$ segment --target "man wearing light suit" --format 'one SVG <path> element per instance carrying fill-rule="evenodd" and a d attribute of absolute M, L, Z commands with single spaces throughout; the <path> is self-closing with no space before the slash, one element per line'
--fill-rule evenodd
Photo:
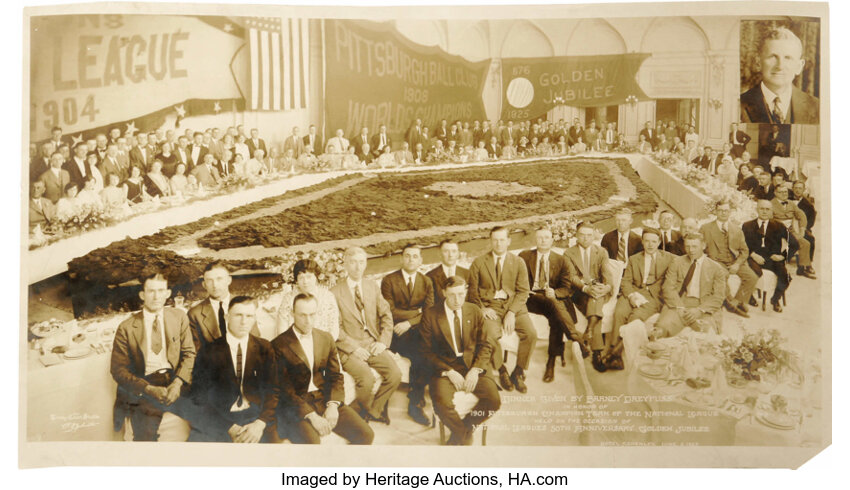
<path fill-rule="evenodd" d="M 722 265 L 726 268 L 728 273 L 737 275 L 741 282 L 736 295 L 732 296 L 727 284 L 724 307 L 729 311 L 745 318 L 749 317 L 747 305 L 756 287 L 758 277 L 748 264 L 749 250 L 741 226 L 730 222 L 731 208 L 730 203 L 721 201 L 716 204 L 715 211 L 716 220 L 710 222 L 703 225 L 700 230 L 705 240 L 707 256 Z"/>
<path fill-rule="evenodd" d="M 510 241 L 508 229 L 497 225 L 490 232 L 491 251 L 475 259 L 470 267 L 469 276 L 469 302 L 481 307 L 485 320 L 485 330 L 493 345 L 493 368 L 499 372 L 500 383 L 503 389 L 511 391 L 515 386 L 520 393 L 526 393 L 525 376 L 537 338 L 536 332 L 528 315 L 526 304 L 530 292 L 526 267 L 522 259 L 508 252 Z M 504 335 L 511 335 L 515 330 L 519 339 L 516 366 L 510 376 L 503 364 L 503 357 L 499 339 Z"/>
<path fill-rule="evenodd" d="M 570 268 L 570 280 L 573 286 L 574 293 L 572 299 L 574 304 L 587 318 L 588 323 L 583 343 L 589 343 L 593 354 L 592 362 L 595 369 L 600 372 L 607 370 L 600 355 L 604 345 L 601 329 L 602 308 L 611 297 L 613 280 L 606 265 L 608 255 L 604 249 L 593 245 L 594 230 L 590 224 L 582 223 L 577 227 L 576 236 L 577 244 L 566 250 L 564 256 L 567 260 Z"/>
<path fill-rule="evenodd" d="M 256 326 L 258 305 L 256 300 L 248 296 L 238 296 L 231 299 L 228 306 L 226 334 L 207 344 L 199 352 L 195 364 L 191 396 L 195 404 L 190 441 L 252 443 L 273 441 L 278 400 L 278 385 L 275 375 L 274 353 L 269 342 L 250 333 Z"/>
<path fill-rule="evenodd" d="M 62 168 L 64 159 L 62 154 L 56 150 L 50 157 L 50 168 L 41 174 L 38 180 L 44 183 L 45 189 L 44 197 L 48 199 L 54 204 L 64 195 L 65 186 L 71 182 L 71 178 L 69 172 Z"/>
<path fill-rule="evenodd" d="M 192 340 L 188 318 L 181 310 L 164 307 L 166 300 L 172 295 L 164 275 L 158 271 L 145 271 L 140 279 L 142 289 L 139 294 L 143 302 L 143 309 L 125 320 L 119 326 L 114 337 L 110 371 L 117 384 L 113 421 L 115 432 L 122 429 L 125 419 L 129 415 L 135 441 L 156 441 L 163 412 L 168 411 L 184 418 L 191 412 L 191 404 L 184 395 L 191 382 L 196 353 Z"/>
<path fill-rule="evenodd" d="M 367 259 L 365 251 L 357 246 L 346 250 L 343 257 L 343 265 L 348 276 L 345 281 L 340 281 L 331 289 L 340 311 L 340 331 L 337 344 L 343 367 L 355 380 L 356 399 L 359 415 L 366 420 L 374 420 L 389 425 L 390 421 L 387 411 L 387 402 L 400 383 L 401 374 L 388 348 L 391 344 L 394 324 L 390 307 L 381 294 L 377 284 L 369 280 L 363 280 Z M 383 381 L 372 399 L 371 393 L 375 380 L 370 369 L 375 369 Z"/>
<path fill-rule="evenodd" d="M 485 331 L 484 318 L 479 308 L 473 304 L 464 302 L 467 292 L 467 284 L 460 276 L 451 276 L 446 281 L 446 303 L 424 310 L 422 326 L 423 351 L 432 373 L 430 389 L 436 412 L 450 431 L 449 445 L 471 445 L 474 429 L 492 416 L 500 407 L 500 398 L 496 384 L 489 376 L 484 376 L 490 364 L 492 345 Z M 453 402 L 454 394 L 459 391 L 471 393 L 479 400 L 464 419 L 460 419 Z"/>
<path fill-rule="evenodd" d="M 696 331 L 707 331 L 714 328 L 719 333 L 721 325 L 721 307 L 725 296 L 727 272 L 723 266 L 704 255 L 705 244 L 702 236 L 698 233 L 688 233 L 684 239 L 686 255 L 675 258 L 669 266 L 663 283 L 662 290 L 665 305 L 653 331 L 652 338 L 675 336 L 686 326 Z"/>
<path fill-rule="evenodd" d="M 232 281 L 230 272 L 223 262 L 215 261 L 210 263 L 205 267 L 203 275 L 203 287 L 209 295 L 206 299 L 189 309 L 188 313 L 195 350 L 200 352 L 202 348 L 219 338 L 227 334 L 227 318 L 229 305 L 231 298 L 229 287 Z M 257 338 L 261 337 L 255 321 L 250 333 Z"/>
<path fill-rule="evenodd" d="M 283 151 L 285 154 L 287 150 L 292 149 L 293 151 L 293 157 L 296 159 L 300 157 L 305 151 L 304 141 L 302 139 L 299 135 L 299 128 L 296 126 L 292 128 L 292 134 L 285 139 Z"/>
<path fill-rule="evenodd" d="M 819 124 L 819 100 L 793 85 L 793 81 L 803 70 L 806 61 L 802 58 L 803 48 L 801 40 L 788 28 L 780 27 L 771 29 L 764 38 L 759 49 L 759 65 L 762 81 L 751 88 L 740 96 L 741 120 L 745 122 L 783 124 Z"/>
<path fill-rule="evenodd" d="M 214 156 L 210 153 L 206 153 L 202 164 L 196 166 L 189 174 L 196 178 L 198 183 L 208 188 L 217 186 L 220 183 L 221 179 L 219 172 L 214 166 Z"/>
<path fill-rule="evenodd" d="M 422 263 L 421 248 L 414 244 L 406 244 L 402 252 L 402 268 L 383 277 L 381 284 L 382 295 L 389 304 L 394 322 L 391 350 L 411 360 L 409 382 L 410 390 L 408 395 L 409 401 L 408 413 L 413 420 L 425 426 L 430 425 L 431 421 L 424 411 L 425 404 L 424 393 L 428 380 L 427 366 L 423 358 L 421 330 L 422 312 L 434 305 L 434 294 L 432 281 L 417 271 Z"/>
<path fill-rule="evenodd" d="M 526 264 L 531 292 L 527 301 L 528 312 L 543 315 L 548 319 L 549 327 L 548 358 L 543 378 L 543 382 L 553 382 L 555 360 L 559 355 L 563 360 L 564 352 L 564 336 L 573 341 L 580 341 L 580 335 L 575 329 L 574 308 L 571 300 L 572 288 L 569 275 L 569 268 L 563 256 L 551 250 L 553 243 L 552 230 L 546 227 L 540 227 L 535 232 L 537 248 L 521 252 L 519 256 Z M 590 355 L 586 349 L 583 353 Z"/>
<path fill-rule="evenodd" d="M 374 436 L 372 429 L 352 408 L 344 404 L 345 391 L 343 377 L 334 340 L 329 334 L 316 328 L 318 304 L 316 298 L 307 292 L 295 296 L 292 306 L 294 325 L 273 340 L 272 345 L 276 361 L 276 375 L 280 393 L 280 401 L 277 410 L 279 436 L 289 438 L 293 443 L 320 444 L 321 438 L 333 431 L 353 444 L 371 444 Z"/>
<path fill-rule="evenodd" d="M 649 317 L 661 310 L 662 304 L 662 285 L 668 268 L 673 259 L 674 255 L 659 249 L 660 239 L 660 231 L 650 228 L 644 228 L 642 236 L 643 240 L 643 251 L 631 257 L 625 270 L 621 284 L 622 295 L 617 301 L 614 313 L 613 331 L 606 340 L 606 347 L 603 353 L 603 361 L 607 369 L 623 369 L 623 362 L 620 354 L 622 350 L 622 341 L 619 334 L 621 326 L 636 320 L 646 321 Z"/>

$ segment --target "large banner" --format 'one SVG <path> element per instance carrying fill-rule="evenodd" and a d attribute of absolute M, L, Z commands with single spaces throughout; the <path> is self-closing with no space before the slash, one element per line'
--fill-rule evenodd
<path fill-rule="evenodd" d="M 502 118 L 509 120 L 526 120 L 543 116 L 552 108 L 561 105 L 577 107 L 586 107 L 618 105 L 629 101 L 648 100 L 647 96 L 637 84 L 636 75 L 642 63 L 651 54 L 643 53 L 616 55 L 530 58 L 508 58 L 502 60 L 503 100 Z"/>
<path fill-rule="evenodd" d="M 223 17 L 211 20 L 188 16 L 134 15 L 67 15 L 33 17 L 31 21 L 31 139 L 37 140 L 49 137 L 52 126 L 61 126 L 65 134 L 71 134 L 149 115 L 170 106 L 192 100 L 220 101 L 243 98 L 231 67 L 235 54 L 245 42 L 243 29 L 234 23 L 225 22 Z"/>
<path fill-rule="evenodd" d="M 362 127 L 376 128 L 385 123 L 391 137 L 399 140 L 415 119 L 423 119 L 423 124 L 432 128 L 441 120 L 469 120 L 486 118 L 482 98 L 483 86 L 490 61 L 471 62 L 437 48 L 418 45 L 406 39 L 391 25 L 363 21 L 327 20 L 325 28 L 326 44 L 326 118 L 329 137 L 338 129 L 343 129 L 347 137 L 354 137 Z"/>

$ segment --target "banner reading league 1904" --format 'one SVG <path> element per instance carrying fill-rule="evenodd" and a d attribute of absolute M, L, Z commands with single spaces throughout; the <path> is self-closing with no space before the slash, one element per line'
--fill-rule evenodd
<path fill-rule="evenodd" d="M 650 55 L 642 52 L 617 55 L 553 57 L 537 58 L 507 58 L 502 60 L 503 100 L 501 118 L 511 120 L 523 120 L 542 116 L 555 106 L 590 107 L 617 105 L 628 102 L 648 99 L 636 80 L 636 75 L 642 63 Z"/>
<path fill-rule="evenodd" d="M 440 48 L 418 45 L 406 39 L 390 24 L 345 20 L 327 20 L 325 28 L 327 56 L 326 86 L 327 128 L 330 133 L 340 128 L 348 135 L 356 134 L 362 127 L 375 128 L 384 123 L 391 137 L 400 136 L 415 119 L 421 119 L 425 125 L 432 125 L 441 120 L 472 120 L 486 117 L 481 94 L 490 60 L 472 63 L 458 56 L 450 55 Z"/>

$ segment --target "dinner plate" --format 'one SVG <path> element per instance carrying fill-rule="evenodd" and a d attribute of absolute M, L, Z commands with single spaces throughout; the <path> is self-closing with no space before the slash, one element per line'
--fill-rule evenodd
<path fill-rule="evenodd" d="M 91 354 L 92 350 L 90 346 L 81 346 L 79 347 L 75 347 L 66 351 L 63 355 L 65 358 L 70 360 L 79 359 L 83 358 Z"/>
<path fill-rule="evenodd" d="M 652 364 L 643 364 L 639 369 L 639 373 L 644 376 L 649 378 L 660 379 L 666 377 L 667 373 L 666 365 Z"/>
<path fill-rule="evenodd" d="M 793 429 L 795 425 L 794 418 L 787 414 L 776 412 L 763 412 L 756 415 L 768 424 L 774 427 L 782 429 Z"/>

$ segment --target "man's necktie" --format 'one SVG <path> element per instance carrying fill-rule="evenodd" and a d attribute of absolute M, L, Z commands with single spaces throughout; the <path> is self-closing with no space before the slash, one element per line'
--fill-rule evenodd
<path fill-rule="evenodd" d="M 237 406 L 241 406 L 243 398 L 242 389 L 243 374 L 242 363 L 242 357 L 243 355 L 241 347 L 241 343 L 238 344 L 236 359 L 236 372 L 237 382 L 239 386 L 239 393 L 237 401 Z"/>
<path fill-rule="evenodd" d="M 359 286 L 355 286 L 355 305 L 360 312 L 363 313 L 364 309 L 364 305 L 361 294 Z"/>
<path fill-rule="evenodd" d="M 546 285 L 544 282 L 544 261 L 542 256 L 539 261 L 538 271 L 536 276 L 537 288 L 535 289 L 545 289 Z"/>
<path fill-rule="evenodd" d="M 162 329 L 159 316 L 157 315 L 154 319 L 152 329 L 150 345 L 151 351 L 155 354 L 159 354 L 162 349 Z"/>
<path fill-rule="evenodd" d="M 218 312 L 218 320 L 221 336 L 225 336 L 227 329 L 223 302 L 220 302 Z"/>
<path fill-rule="evenodd" d="M 694 274 L 696 266 L 696 261 L 692 261 L 682 284 L 679 294 L 681 296 L 685 294 Z"/>
<path fill-rule="evenodd" d="M 496 263 L 496 276 L 497 286 L 500 290 L 501 288 L 501 278 L 502 274 L 501 257 L 498 257 Z"/>
<path fill-rule="evenodd" d="M 787 206 L 788 201 L 781 201 L 781 203 L 783 207 Z"/>
<path fill-rule="evenodd" d="M 626 254 L 627 248 L 626 235 L 622 235 L 620 241 L 618 248 L 617 256 L 617 260 L 622 262 L 626 262 Z"/>
<path fill-rule="evenodd" d="M 720 227 L 721 232 L 725 235 L 727 234 L 727 225 L 726 223 L 722 223 Z"/>
<path fill-rule="evenodd" d="M 781 100 L 777 95 L 773 102 L 773 107 L 772 118 L 774 123 L 780 124 L 783 122 L 782 111 L 780 104 Z"/>
<path fill-rule="evenodd" d="M 453 325 L 456 345 L 456 349 L 458 352 L 463 353 L 463 344 L 461 324 L 458 312 L 454 312 L 454 316 Z"/>
<path fill-rule="evenodd" d="M 412 276 L 408 281 L 408 287 L 410 296 L 412 297 L 414 290 L 414 279 Z"/>

